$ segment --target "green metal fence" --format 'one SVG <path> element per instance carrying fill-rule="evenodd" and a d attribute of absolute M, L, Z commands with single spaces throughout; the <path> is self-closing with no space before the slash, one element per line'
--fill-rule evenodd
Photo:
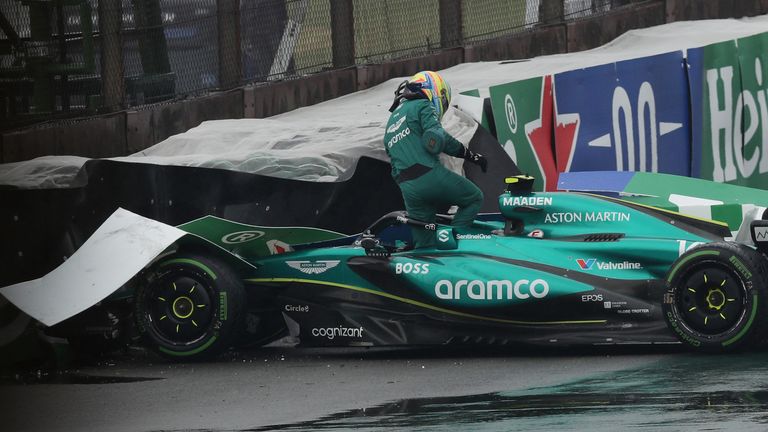
<path fill-rule="evenodd" d="M 445 48 L 469 44 L 534 28 L 539 25 L 603 13 L 630 0 L 423 0 L 419 3 L 405 0 L 6 0 L 0 3 L 0 129 L 5 130 L 46 120 L 94 115 L 252 83 L 297 77 L 327 69 L 421 55 Z"/>

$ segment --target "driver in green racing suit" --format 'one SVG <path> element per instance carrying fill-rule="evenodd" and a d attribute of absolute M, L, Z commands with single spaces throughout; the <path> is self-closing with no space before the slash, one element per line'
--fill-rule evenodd
<path fill-rule="evenodd" d="M 465 159 L 480 166 L 483 172 L 487 172 L 487 159 L 483 156 L 472 152 L 442 128 L 440 120 L 449 106 L 451 91 L 449 86 L 437 72 L 424 71 L 416 74 L 398 87 L 384 138 L 385 151 L 391 159 L 392 175 L 400 187 L 409 217 L 428 223 L 434 223 L 439 210 L 456 204 L 459 208 L 451 224 L 459 231 L 471 225 L 483 202 L 483 195 L 480 189 L 468 179 L 445 168 L 439 161 L 439 154 L 444 153 L 451 156 Z M 413 229 L 414 247 L 419 248 L 433 246 L 435 242 L 434 232 Z"/>

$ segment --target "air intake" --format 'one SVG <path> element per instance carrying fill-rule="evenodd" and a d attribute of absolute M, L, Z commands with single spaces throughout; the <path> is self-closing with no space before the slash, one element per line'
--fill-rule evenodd
<path fill-rule="evenodd" d="M 593 234 L 584 236 L 583 242 L 613 242 L 617 241 L 625 235 L 621 233 L 602 233 L 600 234 Z"/>

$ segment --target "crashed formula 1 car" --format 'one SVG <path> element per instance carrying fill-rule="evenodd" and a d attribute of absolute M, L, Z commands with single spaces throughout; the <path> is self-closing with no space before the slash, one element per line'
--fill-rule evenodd
<path fill-rule="evenodd" d="M 718 352 L 753 347 L 762 342 L 768 329 L 767 310 L 768 268 L 761 244 L 768 239 L 768 221 L 757 219 L 748 224 L 757 247 L 723 240 L 732 235 L 726 225 L 611 197 L 572 192 L 531 192 L 532 179 L 524 175 L 507 178 L 507 190 L 498 197 L 500 213 L 481 215 L 470 230 L 454 231 L 449 216 L 440 216 L 434 225 L 413 220 L 401 211 L 383 216 L 360 235 L 350 236 L 313 228 L 270 228 L 245 225 L 209 216 L 174 228 L 119 209 L 82 248 L 83 258 L 74 257 L 45 278 L 4 288 L 1 292 L 20 308 L 53 329 L 62 328 L 100 308 L 127 317 L 147 345 L 165 357 L 182 360 L 210 357 L 236 345 L 259 345 L 289 335 L 299 346 L 366 346 L 452 344 L 513 345 L 518 344 L 565 345 L 681 342 L 695 349 Z M 435 247 L 415 250 L 409 246 L 411 229 L 431 230 L 435 235 Z M 120 261 L 107 271 L 97 266 L 106 261 Z M 96 327 L 102 332 L 119 333 L 107 324 Z"/>

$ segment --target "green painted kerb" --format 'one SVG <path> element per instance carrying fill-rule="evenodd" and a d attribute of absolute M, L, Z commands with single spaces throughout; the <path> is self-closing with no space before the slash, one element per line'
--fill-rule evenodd
<path fill-rule="evenodd" d="M 195 260 L 190 259 L 186 258 L 177 258 L 161 263 L 161 268 L 168 265 L 177 263 L 188 264 L 195 266 L 199 268 L 209 275 L 215 281 L 217 278 L 216 274 L 206 265 Z"/>
<path fill-rule="evenodd" d="M 722 346 L 727 346 L 732 344 L 742 338 L 750 328 L 757 313 L 758 303 L 758 298 L 757 294 L 753 294 L 753 305 L 749 320 L 745 326 L 732 338 L 722 343 Z"/>
<path fill-rule="evenodd" d="M 169 350 L 163 347 L 159 347 L 159 350 L 164 353 L 170 355 L 183 357 L 185 356 L 189 356 L 197 354 L 207 349 L 217 340 L 217 336 L 214 336 L 204 344 L 193 350 L 189 351 L 180 352 Z"/>
<path fill-rule="evenodd" d="M 671 281 L 681 266 L 683 265 L 692 259 L 700 256 L 709 255 L 718 255 L 721 253 L 718 251 L 702 251 L 691 254 L 687 257 L 676 264 L 675 266 L 668 276 L 667 281 L 671 283 Z"/>

